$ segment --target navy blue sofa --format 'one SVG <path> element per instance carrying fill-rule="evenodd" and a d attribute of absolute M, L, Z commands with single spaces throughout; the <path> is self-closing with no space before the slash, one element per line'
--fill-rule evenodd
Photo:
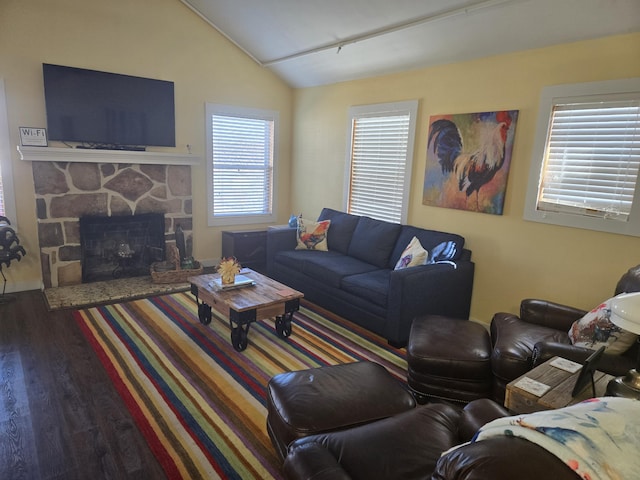
<path fill-rule="evenodd" d="M 270 229 L 267 234 L 267 272 L 270 277 L 304 293 L 306 299 L 386 338 L 390 344 L 398 347 L 406 345 L 412 320 L 418 315 L 433 314 L 465 319 L 469 317 L 475 265 L 471 260 L 471 251 L 463 248 L 465 239 L 459 235 L 386 222 L 324 208 L 317 220 L 332 220 L 327 235 L 328 251 L 296 250 L 296 229 Z M 445 262 L 423 265 L 397 270 L 393 270 L 402 253 L 414 236 L 418 238 L 423 248 L 432 253 L 444 244 L 455 247 L 446 249 L 452 256 Z"/>

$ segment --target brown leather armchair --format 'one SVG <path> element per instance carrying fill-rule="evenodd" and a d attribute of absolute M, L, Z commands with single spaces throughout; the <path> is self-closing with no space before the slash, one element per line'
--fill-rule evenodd
<path fill-rule="evenodd" d="M 378 479 L 427 480 L 492 480 L 515 479 L 524 480 L 546 478 L 557 480 L 579 480 L 578 476 L 568 466 L 539 446 L 524 439 L 508 436 L 493 438 L 465 445 L 445 455 L 441 454 L 452 447 L 471 440 L 475 432 L 488 421 L 507 415 L 506 409 L 488 399 L 479 399 L 471 402 L 464 407 L 439 403 L 429 403 L 391 417 L 343 430 L 298 439 L 289 446 L 283 469 L 286 480 L 374 480 Z"/>
<path fill-rule="evenodd" d="M 520 315 L 502 312 L 495 314 L 492 320 L 490 330 L 493 349 L 491 363 L 494 379 L 492 397 L 499 402 L 504 402 L 506 384 L 522 375 L 541 363 L 557 355 L 582 364 L 594 350 L 572 345 L 568 335 L 569 330 L 573 322 L 585 315 L 586 311 L 557 303 L 534 299 L 526 299 L 521 302 Z M 624 375 L 629 369 L 634 368 L 638 354 L 638 345 L 636 344 L 622 355 L 614 355 L 604 354 L 597 369 L 616 376 Z M 616 286 L 615 295 L 622 293 L 640 291 L 640 264 L 624 274 Z"/>

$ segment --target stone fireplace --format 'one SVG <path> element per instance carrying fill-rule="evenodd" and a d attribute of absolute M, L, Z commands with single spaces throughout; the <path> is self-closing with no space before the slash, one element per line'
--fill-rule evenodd
<path fill-rule="evenodd" d="M 174 233 L 177 226 L 181 226 L 187 238 L 191 236 L 192 218 L 191 165 L 173 165 L 32 161 L 35 186 L 39 244 L 44 284 L 45 288 L 78 284 L 83 282 L 81 262 L 83 256 L 80 238 L 80 218 L 85 217 L 120 217 L 153 213 L 162 214 L 164 219 L 164 243 L 175 241 Z M 158 250 L 149 250 L 149 255 L 158 255 Z M 122 263 L 125 268 L 127 259 L 123 257 Z"/>

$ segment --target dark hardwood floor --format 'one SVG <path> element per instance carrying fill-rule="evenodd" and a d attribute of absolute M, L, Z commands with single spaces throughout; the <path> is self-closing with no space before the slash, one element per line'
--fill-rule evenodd
<path fill-rule="evenodd" d="M 0 304 L 0 479 L 161 479 L 167 478 L 136 426 L 93 350 L 74 321 L 70 311 L 48 311 L 41 291 L 15 293 L 16 300 L 6 304 Z"/>

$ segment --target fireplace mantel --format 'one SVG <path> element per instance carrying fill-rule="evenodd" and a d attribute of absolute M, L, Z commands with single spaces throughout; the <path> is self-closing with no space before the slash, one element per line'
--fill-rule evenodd
<path fill-rule="evenodd" d="M 103 150 L 51 147 L 33 147 L 17 146 L 20 155 L 20 159 L 26 161 L 80 162 L 91 163 L 121 163 L 144 164 L 175 165 L 195 165 L 201 163 L 201 157 L 189 154 L 180 154 L 163 152 Z"/>

